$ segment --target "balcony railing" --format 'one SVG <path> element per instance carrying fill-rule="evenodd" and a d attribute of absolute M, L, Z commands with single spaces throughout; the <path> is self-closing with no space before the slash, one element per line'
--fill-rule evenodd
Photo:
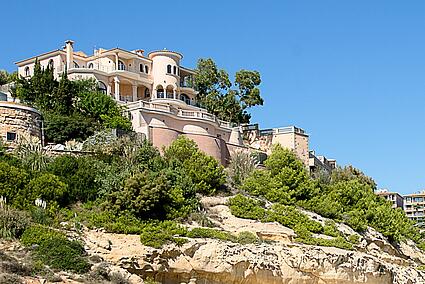
<path fill-rule="evenodd" d="M 70 70 L 81 69 L 85 69 L 85 70 L 89 69 L 101 71 L 107 73 L 113 72 L 116 71 L 125 71 L 139 74 L 144 75 L 146 76 L 147 74 L 132 66 L 125 66 L 125 68 L 121 67 L 117 70 L 115 65 L 111 65 L 93 64 L 93 65 L 81 67 L 76 67 L 70 68 Z M 61 66 L 54 67 L 54 71 L 58 73 L 63 73 L 65 70 L 65 65 L 61 65 Z"/>
<path fill-rule="evenodd" d="M 139 102 L 135 102 L 127 104 L 128 108 L 141 108 L 151 110 L 161 111 L 164 112 L 171 113 L 179 117 L 185 118 L 196 119 L 204 120 L 216 123 L 221 127 L 230 129 L 238 125 L 234 123 L 228 122 L 218 119 L 215 115 L 208 113 L 204 111 L 193 110 L 188 110 L 178 109 L 168 104 L 157 103 L 151 102 L 141 101 L 137 101 Z"/>

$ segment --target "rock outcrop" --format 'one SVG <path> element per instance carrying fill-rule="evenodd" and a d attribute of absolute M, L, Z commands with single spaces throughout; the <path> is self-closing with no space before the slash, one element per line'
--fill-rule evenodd
<path fill-rule="evenodd" d="M 204 200 L 204 206 L 208 211 L 208 216 L 221 228 L 230 232 L 251 231 L 264 240 L 262 243 L 245 245 L 211 239 L 189 239 L 183 246 L 167 245 L 160 249 L 143 246 L 140 242 L 139 236 L 112 234 L 96 231 L 85 231 L 85 239 L 88 252 L 141 277 L 151 277 L 162 283 L 235 284 L 275 284 L 279 283 L 292 284 L 316 284 L 373 283 L 418 284 L 425 283 L 425 273 L 416 268 L 424 261 L 424 255 L 413 244 L 405 243 L 399 247 L 395 247 L 376 231 L 370 230 L 363 236 L 356 250 L 352 251 L 328 247 L 309 246 L 293 242 L 295 232 L 277 223 L 263 223 L 252 220 L 239 219 L 231 215 L 223 199 L 215 200 Z M 340 230 L 351 230 L 344 227 Z"/>

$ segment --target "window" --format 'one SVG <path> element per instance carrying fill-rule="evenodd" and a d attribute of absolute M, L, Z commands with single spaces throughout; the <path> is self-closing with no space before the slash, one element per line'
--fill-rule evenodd
<path fill-rule="evenodd" d="M 93 69 L 94 67 L 93 63 L 90 63 L 88 66 L 89 69 Z"/>
<path fill-rule="evenodd" d="M 146 64 L 145 66 L 145 73 L 148 74 L 149 70 L 149 68 Z"/>
<path fill-rule="evenodd" d="M 25 67 L 25 74 L 26 78 L 28 76 L 30 76 L 30 69 L 27 65 L 27 67 Z"/>
<path fill-rule="evenodd" d="M 145 98 L 149 98 L 150 97 L 150 93 L 149 89 L 145 89 L 145 90 L 144 94 Z"/>
<path fill-rule="evenodd" d="M 164 90 L 162 86 L 160 85 L 159 86 L 158 85 L 156 90 L 157 94 L 157 98 L 164 98 Z"/>
<path fill-rule="evenodd" d="M 16 133 L 12 132 L 7 132 L 6 139 L 8 141 L 15 141 L 16 139 Z"/>
<path fill-rule="evenodd" d="M 126 70 L 126 67 L 124 63 L 120 60 L 118 62 L 118 70 Z"/>
<path fill-rule="evenodd" d="M 171 74 L 172 70 L 170 69 L 172 68 L 171 65 L 167 65 L 167 73 L 170 74 Z"/>
<path fill-rule="evenodd" d="M 105 94 L 107 93 L 107 89 L 106 84 L 101 81 L 98 81 L 98 90 L 103 93 Z"/>
<path fill-rule="evenodd" d="M 52 59 L 50 61 L 49 59 L 48 68 L 51 70 L 55 69 L 54 68 L 54 63 Z"/>
<path fill-rule="evenodd" d="M 186 104 L 190 105 L 190 98 L 185 94 L 181 94 L 180 99 L 186 103 Z"/>
<path fill-rule="evenodd" d="M 74 62 L 74 68 L 79 68 L 79 64 L 78 63 L 74 61 L 73 64 Z"/>
<path fill-rule="evenodd" d="M 177 72 L 177 68 L 175 65 L 173 68 L 173 72 L 176 76 Z"/>
<path fill-rule="evenodd" d="M 139 71 L 140 69 L 140 72 L 143 72 L 144 71 L 143 66 L 143 64 L 140 64 L 139 68 L 140 67 Z"/>

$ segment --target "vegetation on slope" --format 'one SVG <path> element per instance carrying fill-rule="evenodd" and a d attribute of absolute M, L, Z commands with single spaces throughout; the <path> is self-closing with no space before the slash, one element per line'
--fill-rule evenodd
<path fill-rule="evenodd" d="M 243 182 L 241 189 L 250 195 L 261 198 L 279 204 L 278 206 L 293 206 L 302 207 L 339 222 L 343 222 L 359 232 L 363 232 L 369 226 L 374 228 L 392 241 L 398 242 L 405 239 L 411 239 L 421 244 L 423 237 L 412 221 L 410 221 L 401 209 L 392 209 L 391 203 L 375 195 L 376 186 L 373 180 L 365 175 L 360 171 L 352 167 L 337 169 L 329 176 L 323 176 L 313 180 L 308 174 L 302 163 L 293 152 L 276 145 L 265 163 L 266 170 L 253 170 Z M 262 219 L 264 213 L 259 205 L 253 205 L 252 201 L 240 202 L 239 208 L 232 207 L 234 214 L 247 218 Z M 305 222 L 298 217 L 300 226 L 304 226 Z M 247 214 L 240 212 L 241 208 L 250 208 L 245 210 Z"/>
<path fill-rule="evenodd" d="M 112 97 L 102 93 L 99 89 L 95 80 L 82 80 L 70 81 L 65 71 L 59 81 L 54 78 L 53 71 L 48 67 L 44 70 L 37 60 L 34 67 L 34 73 L 32 77 L 26 78 L 21 77 L 15 78 L 15 85 L 12 94 L 23 102 L 40 110 L 43 113 L 46 142 L 63 143 L 72 139 L 80 141 L 84 140 L 96 131 L 109 128 L 119 128 L 125 130 L 131 130 L 131 122 L 126 118 L 121 115 L 123 111 Z"/>

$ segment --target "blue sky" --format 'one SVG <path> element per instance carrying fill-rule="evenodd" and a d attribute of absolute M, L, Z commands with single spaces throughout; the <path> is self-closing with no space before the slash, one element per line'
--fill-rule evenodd
<path fill-rule="evenodd" d="M 165 48 L 185 54 L 184 65 L 194 67 L 199 57 L 210 57 L 231 74 L 240 69 L 254 69 L 260 71 L 263 80 L 261 90 L 266 102 L 264 106 L 253 110 L 253 122 L 259 122 L 262 128 L 295 125 L 304 128 L 310 135 L 310 145 L 316 152 L 336 159 L 341 165 L 352 164 L 374 178 L 380 186 L 404 193 L 414 192 L 425 188 L 425 125 L 425 1 L 365 0 L 221 1 L 113 1 L 42 1 L 23 0 L 2 2 L 2 38 L 0 42 L 0 69 L 15 70 L 14 61 L 61 47 L 66 39 L 74 39 L 76 48 L 91 53 L 94 47 L 155 50 Z"/>

